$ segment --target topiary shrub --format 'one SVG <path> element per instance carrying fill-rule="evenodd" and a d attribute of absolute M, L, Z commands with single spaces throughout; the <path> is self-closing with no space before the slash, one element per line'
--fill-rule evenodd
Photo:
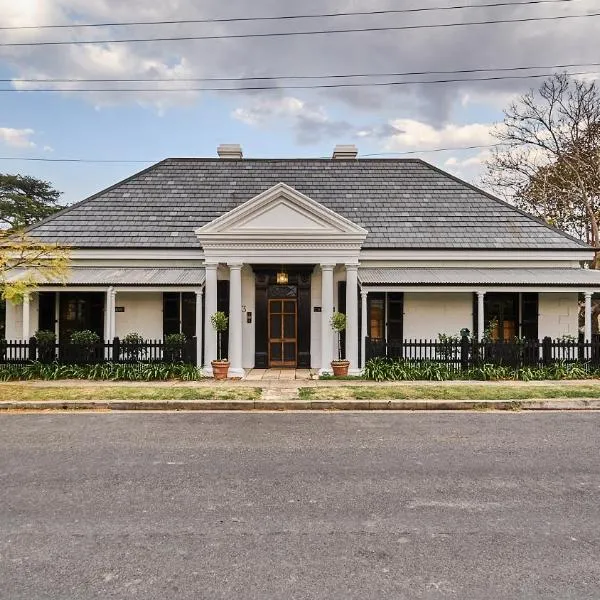
<path fill-rule="evenodd" d="M 122 358 L 127 361 L 136 362 L 146 357 L 148 349 L 145 346 L 145 340 L 141 335 L 136 332 L 130 332 L 121 340 L 121 348 Z"/>
<path fill-rule="evenodd" d="M 95 362 L 101 359 L 100 344 L 101 340 L 98 334 L 90 330 L 82 330 L 78 331 L 74 331 L 70 337 L 70 344 L 76 347 L 72 362 L 76 364 L 79 362 Z"/>
<path fill-rule="evenodd" d="M 183 360 L 183 353 L 187 338 L 184 333 L 167 334 L 164 339 L 164 357 L 167 362 L 173 363 L 182 362 Z"/>
<path fill-rule="evenodd" d="M 48 363 L 54 361 L 56 354 L 55 350 L 56 348 L 56 335 L 54 331 L 46 330 L 38 330 L 34 336 L 37 342 L 38 348 L 38 357 L 41 363 Z"/>

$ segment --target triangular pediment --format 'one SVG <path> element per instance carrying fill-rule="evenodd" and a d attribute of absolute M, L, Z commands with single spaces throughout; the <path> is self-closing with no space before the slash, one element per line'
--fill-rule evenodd
<path fill-rule="evenodd" d="M 286 237 L 319 238 L 353 237 L 364 238 L 367 234 L 366 230 L 287 185 L 280 183 L 195 231 L 201 241 L 227 235 L 234 237 L 261 236 L 265 238 L 275 237 L 281 239 Z"/>

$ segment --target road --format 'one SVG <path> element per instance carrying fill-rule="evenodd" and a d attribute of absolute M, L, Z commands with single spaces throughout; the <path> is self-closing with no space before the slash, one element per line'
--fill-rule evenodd
<path fill-rule="evenodd" d="M 389 413 L 206 413 L 146 414 L 88 414 L 0 415 L 0 598 L 14 600 L 118 598 L 169 599 L 442 599 L 600 599 L 600 413 L 425 413 L 413 414 Z"/>

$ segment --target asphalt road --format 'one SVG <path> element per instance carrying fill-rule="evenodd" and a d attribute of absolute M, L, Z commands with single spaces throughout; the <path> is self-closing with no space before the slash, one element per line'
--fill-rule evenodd
<path fill-rule="evenodd" d="M 600 599 L 600 413 L 433 414 L 340 413 L 298 414 L 179 414 L 90 414 L 0 415 L 0 598 L 13 600 L 118 598 L 169 599 L 441 599 Z"/>

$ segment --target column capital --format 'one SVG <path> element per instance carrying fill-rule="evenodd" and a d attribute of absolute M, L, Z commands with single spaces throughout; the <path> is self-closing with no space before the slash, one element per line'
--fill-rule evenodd
<path fill-rule="evenodd" d="M 325 263 L 320 265 L 322 271 L 332 271 L 335 267 L 337 265 L 330 263 Z"/>
<path fill-rule="evenodd" d="M 243 263 L 241 262 L 230 262 L 232 263 L 227 263 L 230 270 L 241 270 L 242 266 L 243 268 Z"/>
<path fill-rule="evenodd" d="M 369 291 L 370 290 L 363 289 L 361 288 L 360 292 L 362 297 L 365 298 L 367 298 Z"/>
<path fill-rule="evenodd" d="M 207 270 L 216 270 L 218 267 L 218 263 L 214 262 L 207 262 L 204 264 L 204 268 Z"/>
<path fill-rule="evenodd" d="M 480 290 L 476 292 L 478 297 L 484 297 L 486 295 L 486 291 L 482 291 Z"/>
<path fill-rule="evenodd" d="M 346 263 L 345 265 L 346 271 L 357 271 L 358 269 L 358 264 L 356 263 Z"/>
<path fill-rule="evenodd" d="M 194 291 L 197 297 L 202 297 L 204 294 L 204 288 L 200 288 L 195 290 Z"/>
<path fill-rule="evenodd" d="M 587 298 L 592 298 L 593 294 L 593 292 L 591 291 L 584 291 L 584 296 Z"/>

